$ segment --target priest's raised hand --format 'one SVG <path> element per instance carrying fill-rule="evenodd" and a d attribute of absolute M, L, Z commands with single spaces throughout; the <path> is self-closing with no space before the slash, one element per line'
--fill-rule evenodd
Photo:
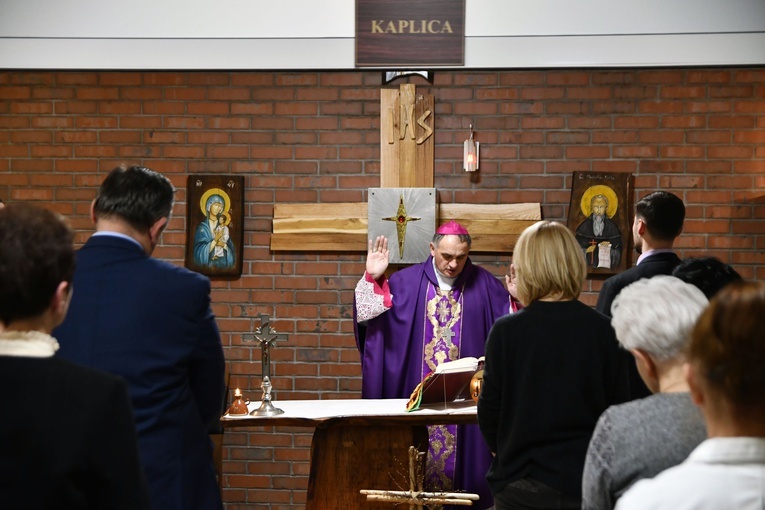
<path fill-rule="evenodd" d="M 385 272 L 388 266 L 390 253 L 388 247 L 388 239 L 384 236 L 377 236 L 373 241 L 371 238 L 368 242 L 368 251 L 366 265 L 366 272 L 375 280 L 379 279 Z"/>
<path fill-rule="evenodd" d="M 507 290 L 514 300 L 518 301 L 517 280 L 517 276 L 514 264 L 511 264 L 510 269 L 510 274 L 505 276 L 505 282 Z"/>

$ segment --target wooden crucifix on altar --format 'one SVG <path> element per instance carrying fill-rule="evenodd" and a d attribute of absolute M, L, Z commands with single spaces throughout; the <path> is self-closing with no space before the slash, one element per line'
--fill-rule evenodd
<path fill-rule="evenodd" d="M 414 84 L 402 84 L 399 89 L 381 88 L 380 134 L 381 188 L 434 188 L 434 100 L 432 95 L 416 94 Z M 323 203 L 319 204 L 275 204 L 270 250 L 277 251 L 349 251 L 366 252 L 369 233 L 368 203 Z M 537 203 L 505 204 L 436 204 L 435 219 L 439 223 L 455 219 L 470 231 L 472 239 L 471 252 L 511 253 L 518 236 L 528 226 L 541 219 L 541 206 Z M 397 200 L 392 206 L 395 212 Z"/>

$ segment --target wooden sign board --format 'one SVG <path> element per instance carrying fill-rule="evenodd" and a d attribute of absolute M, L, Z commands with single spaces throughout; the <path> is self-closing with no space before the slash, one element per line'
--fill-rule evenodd
<path fill-rule="evenodd" d="M 356 0 L 356 66 L 387 66 L 387 67 L 464 65 L 465 7 L 465 0 Z"/>

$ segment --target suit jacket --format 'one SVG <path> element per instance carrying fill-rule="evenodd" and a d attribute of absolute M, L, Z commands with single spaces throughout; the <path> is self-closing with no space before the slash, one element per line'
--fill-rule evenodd
<path fill-rule="evenodd" d="M 658 275 L 670 275 L 675 267 L 680 263 L 680 259 L 675 253 L 667 252 L 662 252 L 645 257 L 639 264 L 607 279 L 604 283 L 599 294 L 596 309 L 607 316 L 611 317 L 611 306 L 613 301 L 622 289 L 629 285 L 643 278 L 648 278 Z"/>
<path fill-rule="evenodd" d="M 152 507 L 156 510 L 214 509 L 222 506 L 212 460 L 211 445 L 207 431 L 208 424 L 220 418 L 224 389 L 224 360 L 219 332 L 210 307 L 210 282 L 206 277 L 146 255 L 139 245 L 129 240 L 109 235 L 92 236 L 78 252 L 72 299 L 66 321 L 53 332 L 61 346 L 58 355 L 76 363 L 97 368 L 124 377 L 128 384 L 135 412 L 141 456 L 147 479 Z"/>
<path fill-rule="evenodd" d="M 596 309 L 611 318 L 611 306 L 618 293 L 627 286 L 643 278 L 650 278 L 657 275 L 670 275 L 672 271 L 681 261 L 675 253 L 669 252 L 660 252 L 646 257 L 641 263 L 607 279 L 604 283 L 599 294 Z M 631 399 L 644 398 L 651 394 L 639 374 L 631 354 L 629 354 L 630 386 Z"/>
<path fill-rule="evenodd" d="M 41 358 L 0 356 L 0 387 L 2 391 L 2 404 L 0 408 L 0 507 L 10 509 L 41 510 L 67 509 L 72 510 L 147 510 L 149 506 L 146 484 L 140 462 L 132 410 L 126 385 L 120 378 L 53 358 Z"/>

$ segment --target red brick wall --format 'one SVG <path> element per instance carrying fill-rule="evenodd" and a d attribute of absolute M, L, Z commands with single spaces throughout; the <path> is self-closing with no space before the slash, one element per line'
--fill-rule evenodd
<path fill-rule="evenodd" d="M 273 203 L 366 201 L 366 188 L 379 186 L 379 72 L 0 72 L 0 199 L 38 201 L 69 216 L 81 243 L 90 234 L 89 203 L 104 175 L 119 162 L 142 164 L 167 174 L 179 189 L 178 203 L 157 255 L 182 264 L 186 237 L 184 189 L 188 173 L 228 173 L 246 176 L 245 262 L 241 279 L 214 281 L 213 300 L 235 386 L 242 388 L 250 399 L 260 399 L 260 351 L 242 337 L 258 327 L 258 314 L 270 314 L 274 328 L 291 336 L 273 351 L 275 386 L 280 399 L 358 398 L 360 386 L 359 360 L 352 334 L 352 289 L 364 266 L 362 253 L 273 253 L 268 249 Z M 566 221 L 573 170 L 633 172 L 637 198 L 659 187 L 679 194 L 687 203 L 688 217 L 679 245 L 682 255 L 712 254 L 730 263 L 745 277 L 765 279 L 765 68 L 711 69 L 508 71 L 486 72 L 436 71 L 433 86 L 415 77 L 419 92 L 434 94 L 436 106 L 436 185 L 440 202 L 478 203 L 541 202 L 545 218 Z M 225 497 L 229 508 L 301 509 L 305 500 L 311 431 L 298 428 L 262 428 L 225 434 Z M 461 146 L 471 122 L 481 145 L 481 169 L 476 177 L 461 171 Z M 475 257 L 498 275 L 506 272 L 509 257 Z M 582 300 L 593 305 L 601 280 L 590 281 Z"/>

